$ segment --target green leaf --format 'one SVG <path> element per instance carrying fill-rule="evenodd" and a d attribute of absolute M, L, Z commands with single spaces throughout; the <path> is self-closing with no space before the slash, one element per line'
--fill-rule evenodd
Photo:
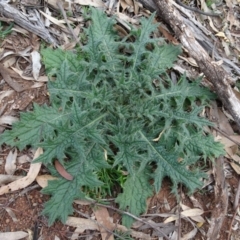
<path fill-rule="evenodd" d="M 214 141 L 213 136 L 209 135 L 205 135 L 198 133 L 196 135 L 192 134 L 191 137 L 183 136 L 182 135 L 182 139 L 184 142 L 186 147 L 185 149 L 188 154 L 188 155 L 192 154 L 196 155 L 194 156 L 201 155 L 205 160 L 207 157 L 210 158 L 218 157 L 221 155 L 225 155 L 225 153 L 224 148 L 222 144 L 218 142 L 215 142 L 215 144 L 213 144 Z"/>
<path fill-rule="evenodd" d="M 147 198 L 151 196 L 153 192 L 153 190 L 149 185 L 150 176 L 148 171 L 146 170 L 133 175 L 128 177 L 123 187 L 123 193 L 119 194 L 117 198 L 116 197 L 116 202 L 119 203 L 120 209 L 124 210 L 128 210 L 131 213 L 137 216 L 138 216 L 145 211 L 146 207 L 146 202 Z M 133 218 L 127 215 L 123 215 L 123 219 L 122 220 L 124 225 L 130 228 L 134 220 Z"/>
<path fill-rule="evenodd" d="M 160 190 L 162 181 L 164 177 L 169 176 L 173 183 L 173 188 L 176 192 L 178 182 L 183 184 L 192 192 L 197 188 L 201 187 L 202 183 L 200 182 L 200 178 L 205 176 L 203 175 L 205 174 L 194 171 L 188 170 L 185 164 L 178 161 L 178 155 L 173 152 L 167 152 L 162 146 L 148 140 L 146 136 L 140 131 L 140 135 L 144 141 L 148 144 L 149 150 L 149 156 L 151 160 L 157 163 L 157 168 L 155 171 L 154 181 L 155 191 L 157 192 Z"/>
<path fill-rule="evenodd" d="M 158 39 L 151 38 L 151 34 L 157 29 L 158 24 L 153 24 L 153 20 L 156 14 L 152 14 L 149 18 L 150 19 L 142 18 L 141 21 L 141 28 L 134 30 L 134 29 L 131 31 L 132 35 L 136 38 L 134 44 L 130 45 L 130 49 L 131 47 L 133 51 L 133 53 L 129 59 L 132 61 L 132 70 L 141 69 L 142 64 L 146 61 L 143 61 L 144 57 L 148 57 L 150 55 L 150 51 L 147 48 L 152 44 L 156 43 L 160 40 Z"/>
<path fill-rule="evenodd" d="M 40 162 L 49 163 L 55 158 L 62 162 L 66 157 L 65 152 L 66 154 L 70 148 L 74 152 L 78 152 L 81 158 L 86 158 L 84 154 L 90 142 L 105 145 L 105 141 L 101 136 L 97 129 L 98 122 L 106 115 L 97 116 L 99 117 L 91 121 L 88 114 L 83 113 L 81 116 L 79 113 L 77 117 L 73 115 L 71 121 L 67 125 L 63 125 L 55 126 L 54 131 L 57 133 L 49 138 L 46 138 L 43 142 L 39 144 L 45 151 L 36 161 L 37 162 L 42 161 Z M 74 118 L 78 118 L 76 122 L 73 122 Z M 73 125 L 70 128 L 69 124 Z"/>
<path fill-rule="evenodd" d="M 88 169 L 82 164 L 76 164 L 76 162 L 69 167 L 65 169 L 74 176 L 75 176 L 73 180 L 69 181 L 65 179 L 54 180 L 48 182 L 48 186 L 41 191 L 45 194 L 51 194 L 52 196 L 50 200 L 45 204 L 44 209 L 42 213 L 49 217 L 49 225 L 52 225 L 56 220 L 60 220 L 64 223 L 66 222 L 68 215 L 73 213 L 73 208 L 71 203 L 76 199 L 85 199 L 85 194 L 81 190 L 81 186 L 87 186 L 96 187 L 101 186 L 101 182 L 97 180 L 96 176 L 92 172 L 92 171 Z"/>
<path fill-rule="evenodd" d="M 34 147 L 38 147 L 42 139 L 50 137 L 54 134 L 54 129 L 53 124 L 59 125 L 57 124 L 66 122 L 71 115 L 71 112 L 62 112 L 52 107 L 45 106 L 39 106 L 34 103 L 34 112 L 21 113 L 20 117 L 22 121 L 19 121 L 13 124 L 13 129 L 5 131 L 1 136 L 0 143 L 1 144 L 5 143 L 17 147 L 21 150 L 28 145 L 32 145 Z"/>
<path fill-rule="evenodd" d="M 156 77 L 156 75 L 159 75 L 165 72 L 167 68 L 171 68 L 173 65 L 173 63 L 176 59 L 177 61 L 177 56 L 181 53 L 181 49 L 172 45 L 166 44 L 164 43 L 160 46 L 156 46 L 152 54 L 149 55 L 149 59 L 146 67 L 148 68 L 152 78 Z"/>
<path fill-rule="evenodd" d="M 61 67 L 62 63 L 67 60 L 71 69 L 71 70 L 76 72 L 79 71 L 79 67 L 81 69 L 80 65 L 79 64 L 79 60 L 82 59 L 78 56 L 69 51 L 64 51 L 60 49 L 58 49 L 54 50 L 50 48 L 46 48 L 41 50 L 41 55 L 42 53 L 44 63 L 47 71 L 49 75 L 52 75 L 56 74 Z"/>
<path fill-rule="evenodd" d="M 58 70 L 57 77 L 58 81 L 49 81 L 48 88 L 49 86 L 49 90 L 51 97 L 57 97 L 63 99 L 69 100 L 70 97 L 81 98 L 86 98 L 91 89 L 89 83 L 86 78 L 86 72 L 84 71 L 75 73 L 71 70 L 69 66 L 69 61 L 65 60 L 61 63 L 60 68 L 59 72 Z M 51 101 L 55 101 L 54 99 Z"/>
<path fill-rule="evenodd" d="M 91 70 L 95 68 L 101 68 L 103 65 L 103 69 L 107 69 L 109 72 L 117 70 L 115 68 L 116 65 L 119 69 L 120 60 L 115 56 L 118 54 L 119 44 L 117 44 L 116 39 L 118 39 L 117 35 L 113 32 L 113 26 L 115 23 L 114 19 L 108 17 L 101 11 L 91 8 L 91 17 L 92 23 L 88 29 L 84 29 L 88 37 L 88 42 L 83 48 L 84 51 L 88 53 L 88 61 L 91 62 L 92 67 Z"/>
<path fill-rule="evenodd" d="M 199 86 L 201 82 L 201 78 L 189 83 L 187 80 L 185 75 L 182 75 L 177 84 L 173 84 L 170 80 L 168 83 L 169 83 L 169 87 L 165 87 L 162 82 L 159 82 L 161 94 L 156 94 L 155 98 L 161 98 L 165 100 L 168 100 L 173 98 L 177 100 L 175 104 L 180 104 L 184 103 L 185 100 L 188 99 L 190 100 L 191 104 L 195 102 L 193 101 L 200 100 L 204 103 L 205 103 L 204 99 L 209 99 L 207 100 L 213 99 L 217 96 L 206 88 L 202 87 Z"/>

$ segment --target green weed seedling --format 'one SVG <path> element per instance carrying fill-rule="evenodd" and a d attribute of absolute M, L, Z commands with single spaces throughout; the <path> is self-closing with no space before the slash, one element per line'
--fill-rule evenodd
<path fill-rule="evenodd" d="M 159 25 L 153 24 L 154 14 L 148 19 L 142 18 L 140 29 L 132 27 L 128 37 L 123 39 L 114 31 L 115 19 L 107 17 L 101 10 L 91 9 L 90 14 L 91 22 L 89 27 L 84 30 L 87 39 L 86 43 L 78 53 L 47 48 L 42 50 L 43 61 L 49 77 L 48 88 L 50 96 L 50 105 L 34 105 L 34 111 L 21 113 L 20 121 L 14 124 L 12 130 L 7 130 L 1 135 L 0 144 L 6 143 L 21 150 L 30 145 L 34 148 L 43 147 L 44 153 L 34 162 L 41 162 L 47 166 L 52 175 L 58 176 L 57 180 L 50 181 L 48 186 L 42 192 L 52 196 L 45 206 L 43 213 L 48 216 L 50 225 L 59 218 L 64 223 L 69 215 L 73 213 L 72 203 L 74 199 L 85 198 L 90 188 L 101 188 L 109 178 L 99 175 L 114 168 L 126 172 L 125 179 L 119 176 L 122 186 L 122 190 L 115 199 L 120 208 L 138 216 L 146 210 L 146 199 L 161 189 L 161 184 L 164 177 L 169 177 L 173 183 L 172 190 L 177 194 L 177 187 L 179 183 L 183 184 L 191 193 L 202 185 L 201 179 L 206 175 L 196 164 L 199 159 L 204 159 L 218 156 L 223 154 L 223 148 L 219 143 L 215 142 L 212 136 L 205 134 L 203 130 L 204 126 L 211 125 L 209 121 L 199 116 L 208 100 L 214 98 L 213 94 L 199 85 L 200 81 L 188 82 L 184 75 L 175 85 L 168 77 L 167 70 L 172 67 L 180 51 L 179 47 L 164 43 L 163 39 L 153 38 L 153 33 Z M 52 164 L 56 158 L 73 177 L 71 181 L 61 177 Z M 129 216 L 123 215 L 122 221 L 128 228 L 134 220 Z M 106 156 L 114 161 L 111 165 L 107 162 Z"/>
<path fill-rule="evenodd" d="M 3 39 L 12 32 L 12 28 L 14 24 L 12 23 L 7 27 L 6 28 L 3 26 L 1 20 L 0 23 L 0 39 Z"/>

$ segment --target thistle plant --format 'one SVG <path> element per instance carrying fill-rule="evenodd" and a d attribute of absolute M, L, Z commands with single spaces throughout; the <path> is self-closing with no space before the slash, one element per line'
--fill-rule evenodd
<path fill-rule="evenodd" d="M 43 189 L 43 193 L 51 195 L 51 199 L 46 203 L 43 213 L 48 216 L 50 225 L 59 218 L 64 223 L 68 215 L 73 212 L 72 203 L 75 199 L 86 198 L 86 189 L 103 187 L 108 183 L 100 181 L 98 173 L 104 170 L 119 167 L 128 174 L 122 185 L 122 191 L 115 199 L 121 209 L 126 210 L 138 216 L 146 210 L 146 199 L 161 189 L 161 184 L 164 177 L 169 177 L 172 182 L 172 189 L 176 194 L 178 183 L 183 184 L 191 193 L 202 185 L 201 179 L 206 175 L 198 166 L 197 161 L 208 158 L 216 157 L 223 153 L 222 146 L 214 140 L 212 136 L 204 133 L 203 128 L 211 123 L 200 115 L 208 100 L 214 98 L 214 94 L 199 85 L 200 79 L 190 83 L 183 75 L 175 85 L 168 76 L 167 70 L 171 68 L 180 51 L 179 47 L 164 43 L 163 39 L 153 38 L 153 34 L 157 27 L 153 22 L 154 14 L 148 19 L 142 18 L 141 27 L 137 29 L 133 27 L 126 38 L 121 38 L 114 30 L 115 20 L 106 16 L 103 12 L 95 9 L 90 9 L 91 25 L 83 30 L 88 40 L 80 50 L 74 53 L 69 51 L 46 49 L 42 50 L 43 61 L 49 77 L 48 88 L 50 99 L 50 105 L 39 106 L 35 104 L 32 112 L 21 113 L 20 121 L 14 124 L 12 130 L 5 131 L 1 138 L 0 142 L 17 147 L 21 150 L 30 145 L 34 148 L 42 147 L 44 152 L 35 162 L 41 162 L 47 166 L 52 175 L 59 176 L 57 180 L 50 181 L 47 187 Z M 61 177 L 52 164 L 57 159 L 74 178 L 70 181 Z M 123 215 L 123 225 L 130 227 L 133 221 L 131 217 Z M 108 164 L 109 157 L 114 163 Z"/>

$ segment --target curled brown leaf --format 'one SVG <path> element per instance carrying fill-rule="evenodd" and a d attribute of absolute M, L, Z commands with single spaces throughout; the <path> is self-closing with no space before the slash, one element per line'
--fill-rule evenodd
<path fill-rule="evenodd" d="M 61 176 L 66 179 L 71 181 L 73 180 L 73 176 L 67 172 L 62 164 L 57 160 L 55 160 L 54 164 L 56 169 Z"/>

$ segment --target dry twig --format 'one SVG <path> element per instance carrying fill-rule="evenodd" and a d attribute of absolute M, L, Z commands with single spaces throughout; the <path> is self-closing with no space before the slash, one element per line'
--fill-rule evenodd
<path fill-rule="evenodd" d="M 124 211 L 121 210 L 111 206 L 98 203 L 95 203 L 95 205 L 108 208 L 116 211 L 122 214 L 128 215 L 129 216 L 138 221 L 150 226 L 150 227 L 158 232 L 162 235 L 168 240 L 170 240 L 170 239 L 166 234 L 149 222 L 142 219 L 128 212 Z"/>
<path fill-rule="evenodd" d="M 70 32 L 74 38 L 76 42 L 79 42 L 79 40 L 73 30 L 70 24 L 69 25 L 69 21 L 68 21 L 66 13 L 64 9 L 61 1 L 59 1 L 58 0 L 57 5 L 59 8 L 64 18 L 65 22 L 66 22 Z"/>
<path fill-rule="evenodd" d="M 228 233 L 228 237 L 227 240 L 230 240 L 231 238 L 232 228 L 234 220 L 238 211 L 238 209 L 240 206 L 240 204 L 238 204 L 238 206 L 236 208 L 232 218 Z"/>

